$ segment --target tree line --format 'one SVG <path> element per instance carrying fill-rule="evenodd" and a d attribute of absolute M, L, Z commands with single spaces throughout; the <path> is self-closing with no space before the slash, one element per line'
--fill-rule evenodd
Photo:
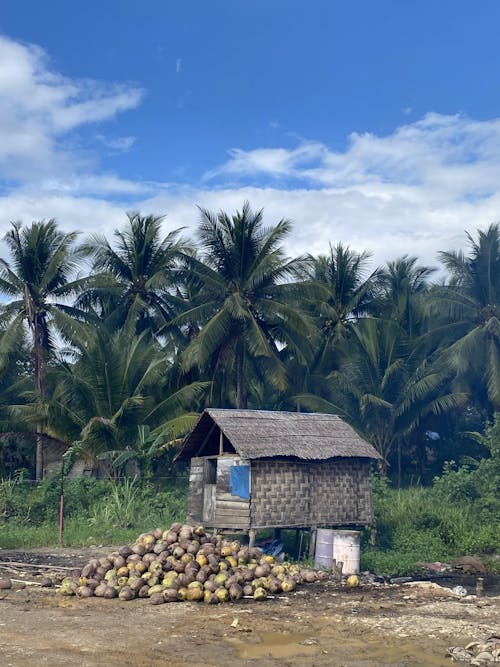
<path fill-rule="evenodd" d="M 406 255 L 370 271 L 370 251 L 356 252 L 340 241 L 331 243 L 322 255 L 287 258 L 283 245 L 293 227 L 286 218 L 270 226 L 264 225 L 263 210 L 253 211 L 247 202 L 233 215 L 201 209 L 196 238 L 187 238 L 181 228 L 163 235 L 162 217 L 132 213 L 110 238 L 97 234 L 84 238 L 76 232 L 64 233 L 55 220 L 12 224 L 4 238 L 9 254 L 0 264 L 0 466 L 26 465 L 20 451 L 33 452 L 35 479 L 43 478 L 45 450 L 49 442 L 59 442 L 68 460 L 104 461 L 114 473 L 123 472 L 132 460 L 146 477 L 152 474 L 156 462 L 192 427 L 204 406 L 246 409 L 294 410 L 339 413 L 382 454 L 387 469 L 401 480 L 411 474 L 424 479 L 448 459 L 476 452 L 478 438 L 468 438 L 467 433 L 482 432 L 500 406 L 500 229 L 498 223 L 465 236 L 464 249 L 440 251 L 441 272 L 420 263 L 417 257 Z"/>

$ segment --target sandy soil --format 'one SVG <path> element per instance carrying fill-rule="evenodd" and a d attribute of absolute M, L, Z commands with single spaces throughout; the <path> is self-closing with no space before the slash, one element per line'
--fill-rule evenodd
<path fill-rule="evenodd" d="M 459 599 L 434 584 L 410 585 L 367 585 L 349 590 L 333 582 L 302 586 L 295 593 L 258 603 L 246 600 L 214 606 L 186 602 L 153 606 L 146 600 L 131 601 L 65 598 L 54 590 L 28 584 L 25 588 L 15 582 L 10 591 L 0 591 L 0 663 L 2 667 L 26 665 L 135 666 L 202 667 L 243 666 L 337 667 L 410 666 L 440 667 L 453 664 L 446 654 L 447 647 L 485 638 L 500 631 L 500 597 L 487 594 L 478 600 L 473 596 Z M 0 568 L 0 575 L 37 584 L 42 572 L 65 574 L 56 567 L 79 568 L 93 555 L 109 553 L 109 547 L 101 550 L 39 550 L 28 553 L 0 551 L 0 561 L 50 564 L 50 568 L 12 566 L 9 570 Z"/>

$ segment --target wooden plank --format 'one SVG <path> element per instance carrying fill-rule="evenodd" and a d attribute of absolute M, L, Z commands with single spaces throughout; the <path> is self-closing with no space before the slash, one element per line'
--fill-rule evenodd
<path fill-rule="evenodd" d="M 218 492 L 217 495 L 217 500 L 219 501 L 238 502 L 249 506 L 250 504 L 250 500 L 246 499 L 242 499 L 241 497 L 232 495 L 229 493 L 222 493 Z"/>
<path fill-rule="evenodd" d="M 209 525 L 215 528 L 231 529 L 235 529 L 248 530 L 249 528 L 249 522 L 239 522 L 228 520 L 221 520 L 217 519 L 217 520 Z"/>
<path fill-rule="evenodd" d="M 249 520 L 250 516 L 249 514 L 231 511 L 218 511 L 216 508 L 215 516 L 218 517 L 222 517 L 226 518 L 226 519 L 230 517 L 235 519 L 236 520 Z"/>
<path fill-rule="evenodd" d="M 203 511 L 203 522 L 211 521 L 214 517 L 215 513 L 215 485 L 211 484 L 207 484 L 204 488 Z"/>
<path fill-rule="evenodd" d="M 232 501 L 224 500 L 216 496 L 216 503 L 217 507 L 228 509 L 240 509 L 249 511 L 250 507 L 248 502 L 244 502 Z"/>
<path fill-rule="evenodd" d="M 246 525 L 250 524 L 250 516 L 236 516 L 233 514 L 227 514 L 216 512 L 215 515 L 215 521 L 220 521 L 224 522 L 227 526 L 231 526 L 234 524 L 238 524 L 243 523 Z"/>

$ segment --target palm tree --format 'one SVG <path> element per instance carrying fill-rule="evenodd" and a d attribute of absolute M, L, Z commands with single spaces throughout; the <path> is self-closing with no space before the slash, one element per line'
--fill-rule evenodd
<path fill-rule="evenodd" d="M 81 456 L 93 464 L 100 459 L 110 460 L 116 468 L 121 468 L 128 460 L 135 459 L 146 467 L 153 456 L 157 455 L 163 446 L 193 426 L 197 418 L 192 409 L 204 394 L 207 385 L 196 383 L 179 388 L 171 386 L 168 381 L 172 365 L 158 343 L 151 339 L 146 331 L 137 336 L 124 329 L 114 332 L 89 328 L 86 336 L 74 341 L 75 357 L 73 362 L 63 361 L 59 370 L 59 379 L 47 403 L 50 423 L 54 435 L 72 444 L 69 454 L 70 459 Z"/>
<path fill-rule="evenodd" d="M 101 235 L 93 235 L 84 247 L 94 257 L 93 269 L 98 275 L 93 285 L 81 298 L 81 304 L 97 306 L 100 316 L 107 320 L 112 328 L 118 328 L 133 321 L 137 334 L 149 328 L 153 333 L 170 321 L 173 315 L 173 304 L 172 289 L 177 282 L 176 272 L 179 260 L 189 249 L 188 244 L 179 238 L 180 230 L 174 230 L 162 238 L 161 227 L 164 218 L 152 215 L 142 216 L 138 213 L 128 213 L 128 226 L 123 231 L 115 230 L 114 235 L 116 242 L 115 247 L 111 246 L 107 239 Z"/>
<path fill-rule="evenodd" d="M 469 389 L 471 396 L 481 404 L 489 407 L 490 416 L 500 408 L 500 227 L 497 223 L 490 225 L 486 231 L 478 230 L 477 241 L 467 232 L 470 249 L 468 256 L 460 251 L 441 252 L 439 257 L 451 276 L 448 283 L 434 288 L 431 302 L 438 324 L 432 333 L 439 337 L 445 346 L 444 356 L 455 372 L 458 382 Z"/>
<path fill-rule="evenodd" d="M 321 332 L 320 348 L 313 367 L 321 369 L 325 375 L 332 371 L 335 364 L 334 360 L 336 349 L 341 340 L 348 336 L 353 322 L 364 313 L 373 299 L 374 281 L 378 275 L 379 268 L 366 276 L 366 266 L 372 254 L 368 252 L 357 253 L 340 242 L 334 246 L 330 246 L 330 253 L 313 259 L 309 277 L 317 287 L 312 307 L 317 319 L 317 325 Z"/>
<path fill-rule="evenodd" d="M 375 310 L 379 316 L 391 319 L 399 323 L 403 328 L 411 341 L 425 332 L 425 325 L 426 321 L 424 305 L 429 286 L 429 280 L 435 270 L 430 267 L 417 265 L 418 258 L 405 255 L 396 260 L 388 262 L 386 266 L 379 273 L 376 280 L 377 285 L 378 297 L 375 303 Z"/>
<path fill-rule="evenodd" d="M 413 354 L 404 331 L 396 322 L 367 317 L 357 322 L 352 330 L 353 336 L 342 342 L 339 366 L 330 376 L 329 394 L 326 398 L 304 394 L 295 398 L 308 409 L 333 413 L 341 415 L 369 440 L 375 446 L 386 462 L 394 451 L 411 434 L 416 430 L 427 416 L 438 414 L 464 404 L 467 395 L 447 391 L 447 376 L 440 364 L 431 364 L 417 354 Z"/>
<path fill-rule="evenodd" d="M 297 305 L 305 292 L 304 286 L 297 282 L 287 282 L 297 277 L 299 271 L 304 271 L 305 259 L 286 259 L 280 244 L 290 232 L 291 223 L 284 219 L 271 229 L 263 227 L 262 210 L 253 213 L 247 201 L 241 211 L 230 217 L 224 211 L 216 215 L 202 208 L 199 235 L 204 256 L 200 259 L 194 256 L 187 258 L 187 269 L 195 278 L 200 287 L 198 297 L 174 323 L 189 324 L 198 331 L 181 355 L 183 370 L 212 368 L 212 381 L 223 375 L 236 389 L 235 403 L 238 408 L 247 408 L 250 377 L 259 376 L 280 390 L 287 386 L 287 375 L 285 366 L 280 358 L 280 349 L 286 348 L 304 365 L 310 351 L 314 328 L 311 319 L 302 312 Z"/>
<path fill-rule="evenodd" d="M 32 343 L 33 374 L 38 397 L 43 402 L 45 394 L 46 365 L 55 348 L 55 341 L 52 329 L 56 329 L 66 337 L 70 337 L 83 313 L 64 302 L 84 284 L 84 279 L 72 279 L 82 257 L 82 252 L 74 246 L 78 233 L 64 233 L 58 230 L 56 221 L 52 219 L 47 221 L 33 222 L 29 227 L 22 227 L 21 223 L 12 223 L 12 228 L 4 237 L 12 258 L 10 263 L 0 258 L 0 292 L 13 299 L 1 307 L 1 316 L 9 325 L 4 335 L 11 339 L 15 337 L 22 341 L 24 325 L 28 327 Z M 43 448 L 42 423 L 40 418 L 36 426 L 36 480 L 43 477 Z"/>

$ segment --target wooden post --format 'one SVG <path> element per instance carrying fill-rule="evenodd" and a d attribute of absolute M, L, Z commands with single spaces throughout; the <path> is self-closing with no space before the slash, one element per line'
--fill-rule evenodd
<path fill-rule="evenodd" d="M 223 453 L 223 434 L 222 429 L 220 429 L 219 446 L 219 455 L 222 455 Z"/>
<path fill-rule="evenodd" d="M 336 561 L 336 559 L 333 559 L 332 568 L 334 572 L 334 577 L 337 582 L 341 582 L 342 580 L 343 561 Z"/>
<path fill-rule="evenodd" d="M 281 528 L 277 527 L 275 527 L 274 530 L 274 539 L 280 541 L 281 539 Z"/>
<path fill-rule="evenodd" d="M 309 557 L 314 558 L 315 554 L 316 543 L 317 531 L 317 526 L 315 525 L 310 527 L 310 531 L 309 552 Z"/>
<path fill-rule="evenodd" d="M 249 546 L 250 548 L 254 547 L 255 544 L 256 532 L 254 529 L 250 529 L 249 532 Z"/>

